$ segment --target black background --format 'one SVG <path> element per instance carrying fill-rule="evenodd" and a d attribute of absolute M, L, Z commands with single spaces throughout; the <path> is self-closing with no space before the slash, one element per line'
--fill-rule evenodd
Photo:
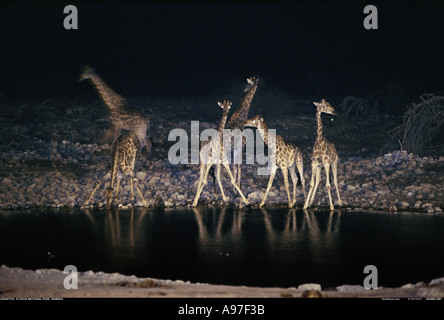
<path fill-rule="evenodd" d="M 444 3 L 435 1 L 382 3 L 373 3 L 378 9 L 378 30 L 366 30 L 363 26 L 365 2 L 228 2 L 222 3 L 196 2 L 53 2 L 1 3 L 0 18 L 2 46 L 0 52 L 0 91 L 6 96 L 30 97 L 36 95 L 72 95 L 81 92 L 76 81 L 83 64 L 91 65 L 123 96 L 156 94 L 174 96 L 191 95 L 200 96 L 229 85 L 234 81 L 243 81 L 250 75 L 259 75 L 263 82 L 284 92 L 302 97 L 360 95 L 372 92 L 389 83 L 396 83 L 414 97 L 427 93 L 441 91 L 443 87 L 443 23 Z M 78 30 L 67 30 L 63 28 L 64 6 L 74 4 L 78 10 Z"/>

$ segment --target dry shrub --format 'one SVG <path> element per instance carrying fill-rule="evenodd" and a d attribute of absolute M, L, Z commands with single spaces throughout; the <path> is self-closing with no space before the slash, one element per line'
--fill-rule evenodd
<path fill-rule="evenodd" d="M 433 94 L 425 94 L 421 96 L 421 102 L 418 104 L 413 103 L 407 110 L 404 115 L 402 124 L 390 132 L 390 139 L 392 146 L 394 141 L 398 142 L 402 150 L 404 150 L 417 154 L 425 150 L 430 147 L 433 139 L 439 132 L 444 122 L 444 96 L 440 96 Z"/>

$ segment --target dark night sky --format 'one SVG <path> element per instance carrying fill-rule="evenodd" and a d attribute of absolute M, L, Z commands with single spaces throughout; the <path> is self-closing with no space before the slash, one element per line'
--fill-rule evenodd
<path fill-rule="evenodd" d="M 72 95 L 86 90 L 76 80 L 82 65 L 89 64 L 112 85 L 115 90 L 125 95 L 162 94 L 181 94 L 201 95 L 232 85 L 233 81 L 243 81 L 247 76 L 258 75 L 269 85 L 298 96 L 331 95 L 342 96 L 366 94 L 392 82 L 398 83 L 415 96 L 428 92 L 442 91 L 444 84 L 444 40 L 444 2 L 432 2 L 377 4 L 379 16 L 379 29 L 367 31 L 363 26 L 365 2 L 314 3 L 306 2 L 228 2 L 224 4 L 211 4 L 204 2 L 168 2 L 164 4 L 145 2 L 115 2 L 111 4 L 80 2 L 53 2 L 48 4 L 38 2 L 2 3 L 0 17 L 2 45 L 0 55 L 0 91 L 10 96 L 53 95 Z M 79 15 L 79 30 L 65 30 L 63 26 L 63 7 L 69 4 L 77 5 Z"/>

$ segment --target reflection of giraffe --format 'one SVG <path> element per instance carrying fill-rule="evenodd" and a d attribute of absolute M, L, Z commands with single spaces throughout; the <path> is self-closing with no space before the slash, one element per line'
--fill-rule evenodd
<path fill-rule="evenodd" d="M 110 120 L 114 128 L 113 140 L 115 140 L 120 135 L 122 130 L 133 131 L 137 136 L 140 142 L 140 151 L 146 146 L 149 149 L 151 145 L 147 137 L 147 130 L 149 129 L 150 123 L 149 119 L 140 113 L 133 110 L 129 110 L 126 100 L 120 95 L 115 92 L 95 73 L 93 68 L 86 66 L 80 76 L 79 80 L 88 79 L 96 89 L 99 95 L 110 111 Z"/>
<path fill-rule="evenodd" d="M 206 250 L 210 249 L 210 253 L 217 246 L 220 250 L 219 255 L 229 256 L 234 249 L 231 245 L 227 244 L 227 240 L 228 238 L 230 243 L 241 243 L 243 235 L 242 230 L 242 226 L 244 219 L 245 212 L 241 210 L 235 210 L 234 212 L 226 214 L 228 209 L 225 207 L 219 208 L 221 209 L 213 208 L 213 213 L 210 213 L 210 209 L 202 210 L 202 208 L 193 208 L 199 233 L 199 241 L 202 248 Z M 214 218 L 213 222 L 208 222 L 211 218 L 212 215 Z M 222 226 L 225 226 L 223 233 Z M 228 220 L 231 216 L 231 222 Z M 226 227 L 232 225 L 229 229 Z"/>
<path fill-rule="evenodd" d="M 242 153 L 244 148 L 245 142 L 242 133 L 244 130 L 244 124 L 248 117 L 249 111 L 251 104 L 253 98 L 257 89 L 259 79 L 255 77 L 251 77 L 247 79 L 247 84 L 244 90 L 246 93 L 241 103 L 240 107 L 237 111 L 233 113 L 231 117 L 227 123 L 226 128 L 232 130 L 232 135 L 234 138 L 233 144 L 231 145 L 233 152 L 233 173 L 236 182 L 239 187 L 241 186 L 241 175 Z M 235 144 L 239 143 L 239 145 Z"/>
<path fill-rule="evenodd" d="M 139 228 L 145 218 L 148 209 L 144 208 L 136 211 L 133 207 L 128 210 L 122 211 L 116 208 L 111 208 L 106 210 L 105 220 L 100 219 L 96 220 L 94 213 L 93 215 L 89 209 L 84 210 L 85 215 L 90 219 L 91 223 L 98 234 L 102 235 L 103 227 L 105 227 L 105 235 L 110 244 L 114 249 L 123 248 L 127 249 L 128 247 L 132 249 L 137 248 L 138 237 L 145 235 L 140 233 L 144 229 Z"/>
<path fill-rule="evenodd" d="M 101 179 L 92 192 L 89 198 L 82 206 L 83 209 L 89 203 L 95 192 L 103 182 L 105 180 L 111 178 L 110 185 L 106 190 L 105 196 L 108 207 L 115 201 L 119 193 L 119 187 L 121 178 L 119 173 L 120 169 L 125 175 L 129 176 L 130 180 L 131 201 L 134 201 L 133 188 L 133 183 L 138 181 L 134 175 L 134 168 L 137 150 L 132 138 L 128 135 L 122 135 L 113 143 L 113 156 L 112 169 L 111 173 L 106 174 L 104 178 Z M 143 196 L 138 186 L 136 184 L 136 188 L 142 200 L 143 205 L 147 207 L 148 205 Z"/>
<path fill-rule="evenodd" d="M 224 201 L 227 202 L 229 199 L 225 195 L 220 178 L 221 164 L 226 168 L 232 183 L 240 194 L 244 203 L 248 204 L 249 203 L 236 183 L 228 164 L 228 160 L 224 151 L 223 133 L 228 115 L 228 113 L 232 103 L 228 101 L 224 101 L 224 103 L 217 102 L 223 110 L 223 115 L 218 128 L 218 137 L 202 142 L 201 149 L 199 154 L 200 158 L 200 176 L 196 195 L 192 205 L 194 207 L 196 206 L 202 191 L 207 182 L 207 176 L 210 169 L 214 163 L 216 166 L 216 179 L 218 182 L 222 195 Z"/>
<path fill-rule="evenodd" d="M 334 108 L 323 98 L 320 103 L 314 102 L 317 108 L 316 116 L 317 120 L 317 137 L 314 145 L 311 159 L 312 163 L 312 174 L 309 193 L 304 205 L 304 209 L 307 209 L 313 202 L 316 191 L 320 181 L 321 166 L 323 165 L 326 173 L 326 186 L 328 193 L 330 204 L 330 210 L 334 210 L 334 207 L 331 196 L 330 173 L 329 175 L 331 165 L 335 185 L 338 197 L 338 203 L 340 207 L 342 203 L 339 192 L 337 176 L 338 154 L 333 143 L 328 142 L 322 134 L 322 123 L 321 114 L 326 113 L 336 115 Z M 314 180 L 316 175 L 316 181 Z"/>
<path fill-rule="evenodd" d="M 222 237 L 221 230 L 226 210 L 226 207 L 222 207 L 221 209 L 217 209 L 213 208 L 214 214 L 217 214 L 217 211 L 221 211 L 217 220 L 215 238 L 211 238 L 204 223 L 203 218 L 202 208 L 193 208 L 193 209 L 198 227 L 199 233 L 199 239 L 202 244 L 207 244 L 211 243 L 213 247 L 213 245 L 222 241 Z"/>
<path fill-rule="evenodd" d="M 293 207 L 296 202 L 296 186 L 298 181 L 295 169 L 296 166 L 299 173 L 305 198 L 305 181 L 303 173 L 303 159 L 302 154 L 299 148 L 293 145 L 286 143 L 281 136 L 272 134 L 268 129 L 263 119 L 258 116 L 248 120 L 245 124 L 245 126 L 249 126 L 256 127 L 259 131 L 264 141 L 273 152 L 271 173 L 268 185 L 264 196 L 260 204 L 260 208 L 263 206 L 267 197 L 273 182 L 276 171 L 278 167 L 281 169 L 284 177 L 284 183 L 288 198 L 289 203 L 288 204 L 290 208 Z M 288 171 L 289 169 L 293 184 L 293 198 L 290 197 L 288 175 Z"/>
<path fill-rule="evenodd" d="M 277 248 L 281 249 L 284 245 L 288 247 L 291 243 L 297 245 L 300 243 L 307 246 L 307 240 L 311 247 L 313 252 L 321 252 L 328 251 L 331 255 L 331 251 L 335 246 L 336 237 L 338 237 L 341 214 L 340 212 L 335 216 L 335 212 L 331 212 L 330 211 L 325 229 L 319 227 L 318 220 L 322 218 L 306 210 L 303 211 L 303 215 L 298 215 L 302 212 L 298 212 L 294 209 L 289 209 L 283 230 L 279 232 L 274 228 L 271 222 L 270 217 L 266 209 L 262 209 L 264 220 L 265 229 L 267 233 L 268 242 L 271 248 Z M 296 223 L 298 219 L 300 223 Z"/>

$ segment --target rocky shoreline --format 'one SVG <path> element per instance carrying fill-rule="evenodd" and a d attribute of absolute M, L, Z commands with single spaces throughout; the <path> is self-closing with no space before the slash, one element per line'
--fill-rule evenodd
<path fill-rule="evenodd" d="M 13 268 L 2 265 L 0 269 L 0 300 L 16 299 L 49 298 L 91 297 L 123 297 L 128 298 L 132 297 L 183 298 L 268 298 L 384 298 L 388 299 L 403 298 L 422 298 L 440 300 L 444 297 L 444 278 L 437 278 L 428 283 L 422 282 L 404 285 L 399 288 L 390 288 L 380 287 L 376 289 L 368 290 L 359 285 L 343 285 L 329 289 L 323 289 L 318 283 L 302 284 L 297 287 L 283 288 L 272 288 L 239 286 L 217 285 L 185 282 L 180 280 L 164 280 L 149 278 L 141 278 L 113 273 L 95 272 L 91 271 L 79 272 L 77 276 L 77 289 L 64 289 L 64 280 L 68 275 L 61 270 L 49 269 L 26 270 L 21 268 Z"/>
<path fill-rule="evenodd" d="M 66 208 L 81 207 L 96 184 L 105 174 L 110 161 L 110 145 L 105 145 L 73 143 L 65 140 L 58 144 L 46 144 L 40 140 L 34 143 L 42 146 L 33 150 L 2 152 L 0 156 L 0 209 L 24 209 L 37 207 L 56 208 Z M 344 209 L 355 210 L 410 211 L 432 213 L 442 213 L 444 206 L 444 156 L 436 157 L 421 157 L 402 151 L 395 151 L 383 155 L 370 158 L 352 157 L 341 159 L 338 168 L 339 186 Z M 196 186 L 199 176 L 199 165 L 172 165 L 167 158 L 147 158 L 142 153 L 137 160 L 136 175 L 141 184 L 141 190 L 150 207 L 162 206 L 169 207 L 181 207 L 190 205 L 195 195 Z M 268 176 L 257 176 L 257 166 L 243 164 L 243 191 L 252 206 L 258 206 L 264 194 L 268 181 Z M 278 172 L 265 206 L 275 207 L 288 205 L 282 175 Z M 199 202 L 211 206 L 223 205 L 219 190 L 214 194 L 212 181 L 210 177 Z M 142 206 L 141 200 L 136 197 L 137 202 L 132 204 L 129 200 L 129 184 L 127 179 L 122 179 L 122 188 L 120 200 L 122 206 Z M 240 199 L 233 191 L 227 175 L 222 173 L 224 188 L 234 205 L 242 206 Z M 314 206 L 325 207 L 329 204 L 325 187 L 322 180 L 315 199 Z M 99 207 L 104 206 L 104 191 L 100 189 L 91 202 Z M 311 174 L 307 161 L 305 167 L 305 177 L 307 192 Z M 302 188 L 298 186 L 297 208 L 303 205 Z M 333 197 L 337 209 L 336 199 Z"/>

